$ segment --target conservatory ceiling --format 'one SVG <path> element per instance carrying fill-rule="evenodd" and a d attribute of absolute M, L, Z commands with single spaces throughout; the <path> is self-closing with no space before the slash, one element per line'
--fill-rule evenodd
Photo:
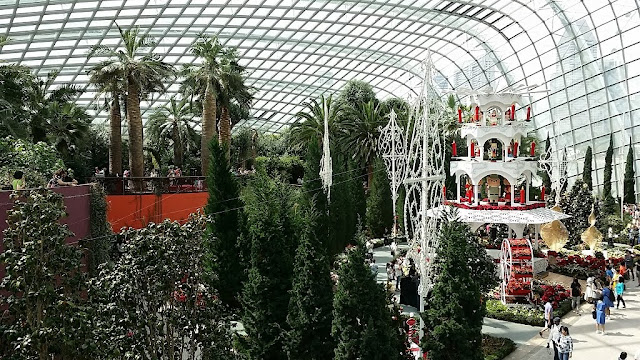
<path fill-rule="evenodd" d="M 610 127 L 615 127 L 615 116 L 631 111 L 639 90 L 634 77 L 640 73 L 638 36 L 631 33 L 640 25 L 638 3 L 634 0 L 475 0 L 471 1 L 427 0 L 407 1 L 391 0 L 348 1 L 334 0 L 48 0 L 0 0 L 0 35 L 8 35 L 12 41 L 1 50 L 0 60 L 28 66 L 42 76 L 53 70 L 61 71 L 55 85 L 73 83 L 86 89 L 76 102 L 88 106 L 97 123 L 103 123 L 108 115 L 88 84 L 87 72 L 99 59 L 86 60 L 91 45 L 119 46 L 120 42 L 116 24 L 122 27 L 139 26 L 159 42 L 154 52 L 176 66 L 194 62 L 188 48 L 200 34 L 216 34 L 226 46 L 237 47 L 248 72 L 248 84 L 257 90 L 251 119 L 245 125 L 271 132 L 278 132 L 295 120 L 294 115 L 308 98 L 338 91 L 350 78 L 370 82 L 381 100 L 391 97 L 415 98 L 420 82 L 420 65 L 430 48 L 437 73 L 434 79 L 437 88 L 444 94 L 456 89 L 504 89 L 510 86 L 540 85 L 545 91 L 531 94 L 526 101 L 533 104 L 537 129 L 548 127 L 552 134 L 571 134 L 582 126 L 580 113 L 592 119 L 596 115 L 608 119 Z M 602 110 L 605 114 L 595 114 L 590 110 L 599 95 L 590 102 L 592 93 L 611 85 L 621 86 L 623 92 L 617 96 L 604 91 L 601 97 L 621 103 Z M 157 95 L 142 104 L 145 115 L 177 94 L 179 85 L 172 84 L 165 95 Z M 605 72 L 612 69 L 621 71 L 621 79 L 607 78 Z M 559 116 L 566 120 L 566 125 L 553 125 L 550 119 Z M 584 98 L 585 106 L 571 103 L 576 96 Z M 621 125 L 631 120 L 620 116 Z"/>

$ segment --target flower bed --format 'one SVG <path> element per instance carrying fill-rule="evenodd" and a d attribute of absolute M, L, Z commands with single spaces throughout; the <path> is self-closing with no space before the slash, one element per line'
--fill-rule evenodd
<path fill-rule="evenodd" d="M 552 306 L 556 309 L 558 308 L 560 303 L 566 299 L 570 299 L 570 292 L 561 285 L 559 284 L 553 285 L 543 284 L 538 284 L 534 283 L 533 292 L 539 296 L 534 298 L 534 302 L 538 305 L 544 305 L 547 301 L 551 302 Z"/>
<path fill-rule="evenodd" d="M 515 350 L 516 346 L 514 342 L 511 339 L 494 337 L 489 335 L 483 334 L 482 337 L 482 349 L 484 357 L 484 360 L 500 360 L 505 358 Z"/>
<path fill-rule="evenodd" d="M 528 305 L 523 305 L 505 306 L 500 300 L 488 299 L 486 303 L 487 310 L 486 317 L 528 325 L 541 327 L 544 326 L 544 311 L 542 308 L 538 307 L 533 308 Z M 562 317 L 570 311 L 571 311 L 571 299 L 565 299 L 558 304 L 558 308 L 554 310 L 554 316 Z"/>
<path fill-rule="evenodd" d="M 604 277 L 607 262 L 609 261 L 589 255 L 585 257 L 577 255 L 571 255 L 564 257 L 562 255 L 558 254 L 556 258 L 556 264 L 550 267 L 551 271 L 560 274 L 578 278 L 585 280 L 588 276 L 593 275 L 597 277 Z M 621 264 L 624 260 L 623 256 L 622 257 L 610 258 L 615 265 Z"/>

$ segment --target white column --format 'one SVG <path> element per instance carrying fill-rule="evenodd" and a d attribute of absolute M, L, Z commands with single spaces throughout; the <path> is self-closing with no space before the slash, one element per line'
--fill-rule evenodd
<path fill-rule="evenodd" d="M 525 204 L 528 204 L 529 200 L 530 192 L 530 185 L 528 177 L 526 180 L 526 195 Z"/>
<path fill-rule="evenodd" d="M 456 175 L 456 192 L 457 196 L 455 200 L 455 201 L 459 201 L 460 199 L 460 175 Z"/>
<path fill-rule="evenodd" d="M 511 206 L 515 205 L 514 204 L 514 199 L 515 187 L 514 185 L 510 185 L 511 187 Z"/>
<path fill-rule="evenodd" d="M 474 193 L 474 205 L 478 205 L 478 185 L 476 184 L 473 185 Z"/>

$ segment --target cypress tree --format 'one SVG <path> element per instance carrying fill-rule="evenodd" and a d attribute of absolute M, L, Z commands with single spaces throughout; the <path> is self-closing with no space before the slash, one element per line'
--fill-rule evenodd
<path fill-rule="evenodd" d="M 426 304 L 427 308 L 424 314 L 425 334 L 420 345 L 424 350 L 429 352 L 429 359 L 436 360 L 450 360 L 457 359 L 480 360 L 484 359 L 482 351 L 482 336 L 481 332 L 483 319 L 486 310 L 482 300 L 483 290 L 488 285 L 487 281 L 476 281 L 477 266 L 471 266 L 469 260 L 478 255 L 478 249 L 471 244 L 472 235 L 468 226 L 458 221 L 448 221 L 443 224 L 440 234 L 439 264 L 440 268 L 439 277 Z M 483 268 L 487 266 L 484 261 L 479 268 Z M 447 218 L 453 219 L 451 213 Z"/>
<path fill-rule="evenodd" d="M 294 207 L 290 187 L 279 181 L 270 179 L 262 168 L 244 193 L 248 240 L 251 244 L 250 259 L 250 267 L 242 295 L 243 314 L 242 320 L 247 336 L 242 345 L 250 359 L 278 360 L 287 358 L 284 341 L 288 330 L 286 318 L 289 306 L 294 253 L 297 246 L 297 230 L 292 213 Z"/>
<path fill-rule="evenodd" d="M 613 136 L 611 133 L 609 145 L 606 152 L 605 159 L 604 175 L 603 192 L 603 205 L 602 210 L 605 215 L 611 215 L 616 213 L 617 207 L 611 191 L 612 187 L 611 180 L 612 182 L 612 173 L 613 151 Z"/>
<path fill-rule="evenodd" d="M 603 198 L 605 199 L 612 196 L 611 189 L 612 172 L 613 150 L 613 136 L 611 133 L 609 145 L 606 152 L 605 159 L 604 177 L 603 190 Z"/>
<path fill-rule="evenodd" d="M 242 285 L 245 279 L 245 270 L 246 260 L 241 256 L 243 252 L 238 240 L 240 235 L 240 210 L 241 204 L 238 185 L 234 176 L 230 170 L 230 165 L 226 156 L 228 144 L 219 145 L 218 139 L 214 137 L 210 143 L 210 165 L 208 169 L 207 181 L 209 196 L 205 211 L 209 218 L 207 226 L 206 244 L 207 250 L 206 264 L 209 269 L 212 283 L 218 292 L 222 302 L 235 308 L 239 306 L 238 297 L 242 289 Z"/>
<path fill-rule="evenodd" d="M 291 329 L 287 334 L 286 347 L 289 360 L 307 359 L 312 360 L 332 359 L 334 350 L 334 344 L 331 333 L 333 302 L 333 285 L 330 273 L 330 266 L 324 245 L 315 235 L 313 230 L 315 219 L 312 209 L 303 213 L 301 221 L 301 239 L 296 253 L 287 323 Z"/>
<path fill-rule="evenodd" d="M 399 355 L 397 351 L 397 338 L 394 333 L 391 321 L 392 314 L 388 308 L 385 296 L 385 292 L 381 285 L 377 284 L 373 274 L 366 264 L 363 244 L 365 237 L 360 230 L 356 236 L 357 247 L 348 251 L 347 258 L 338 271 L 339 279 L 338 286 L 334 298 L 334 306 L 332 332 L 336 345 L 334 360 L 353 360 L 360 359 L 381 360 L 398 359 Z"/>
<path fill-rule="evenodd" d="M 386 233 L 390 233 L 393 222 L 393 205 L 391 197 L 391 193 L 390 184 L 385 166 L 382 159 L 378 158 L 374 161 L 374 169 L 373 180 L 370 188 L 369 197 L 367 198 L 366 219 L 366 225 L 372 237 L 379 238 L 383 237 Z"/>
<path fill-rule="evenodd" d="M 313 224 L 316 239 L 328 240 L 330 227 L 328 214 L 329 210 L 328 206 L 327 197 L 322 186 L 322 183 L 319 177 L 320 163 L 322 155 L 320 147 L 316 138 L 313 138 L 308 145 L 305 161 L 304 173 L 302 190 L 306 203 L 314 208 L 315 220 Z M 331 245 L 325 241 L 325 248 L 330 249 Z"/>
<path fill-rule="evenodd" d="M 626 164 L 624 178 L 624 202 L 628 204 L 636 204 L 635 189 L 635 179 L 634 162 L 633 145 L 630 143 L 626 161 Z"/>
<path fill-rule="evenodd" d="M 592 154 L 592 150 L 591 146 L 589 146 L 586 151 L 585 157 L 584 159 L 583 174 L 582 178 L 585 184 L 588 186 L 589 190 L 593 190 L 592 177 L 592 161 L 593 163 Z"/>

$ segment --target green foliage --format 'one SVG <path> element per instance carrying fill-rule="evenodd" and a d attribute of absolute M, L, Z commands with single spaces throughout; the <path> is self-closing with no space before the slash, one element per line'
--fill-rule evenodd
<path fill-rule="evenodd" d="M 376 96 L 371 85 L 366 82 L 354 79 L 347 82 L 342 88 L 337 98 L 338 105 L 343 109 L 350 107 L 352 108 L 356 108 L 361 105 L 372 101 L 377 102 Z M 348 114 L 343 114 L 349 118 Z"/>
<path fill-rule="evenodd" d="M 301 238 L 296 253 L 293 275 L 291 296 L 287 318 L 287 323 L 291 330 L 286 335 L 287 339 L 285 343 L 289 360 L 307 359 L 311 360 L 315 359 L 320 360 L 333 358 L 334 345 L 331 333 L 333 302 L 333 285 L 330 272 L 330 264 L 326 254 L 325 246 L 313 232 L 315 217 L 312 208 L 303 211 L 301 215 Z"/>
<path fill-rule="evenodd" d="M 515 342 L 510 339 L 506 338 L 502 338 L 494 337 L 489 335 L 483 334 L 482 337 L 482 349 L 484 357 L 484 360 L 501 360 L 505 358 L 515 350 L 516 346 Z"/>
<path fill-rule="evenodd" d="M 255 159 L 255 165 L 256 169 L 264 169 L 271 177 L 278 177 L 289 183 L 297 183 L 297 179 L 304 177 L 304 163 L 298 156 L 290 155 L 283 155 L 279 157 L 268 157 L 260 156 Z"/>
<path fill-rule="evenodd" d="M 629 149 L 627 156 L 624 177 L 624 202 L 628 204 L 636 204 L 635 187 L 635 182 L 634 159 L 633 146 L 634 145 L 630 144 Z"/>
<path fill-rule="evenodd" d="M 64 167 L 63 163 L 54 147 L 43 143 L 34 144 L 25 140 L 15 139 L 11 137 L 0 139 L 0 153 L 3 154 L 0 160 L 0 178 L 3 183 L 9 183 L 13 178 L 13 172 L 20 170 L 24 173 L 27 186 L 32 187 L 45 186 L 49 178 L 55 171 Z"/>
<path fill-rule="evenodd" d="M 341 123 L 342 134 L 339 141 L 340 148 L 344 150 L 362 166 L 367 166 L 369 172 L 368 185 L 372 180 L 373 164 L 375 159 L 378 155 L 378 141 L 380 134 L 380 129 L 385 121 L 383 114 L 383 108 L 372 100 L 366 103 L 359 104 L 346 110 L 349 120 Z"/>
<path fill-rule="evenodd" d="M 356 236 L 357 247 L 348 251 L 346 262 L 342 264 L 338 272 L 339 280 L 334 299 L 332 334 L 337 344 L 334 360 L 347 360 L 364 359 L 381 360 L 398 359 L 400 355 L 397 351 L 397 341 L 391 321 L 392 314 L 388 308 L 384 290 L 381 285 L 377 284 L 373 274 L 365 263 L 364 246 L 365 236 L 360 230 Z"/>
<path fill-rule="evenodd" d="M 329 235 L 332 229 L 329 225 L 329 203 L 320 178 L 319 179 L 320 162 L 322 154 L 317 140 L 313 139 L 309 142 L 304 164 L 305 165 L 302 192 L 306 203 L 314 209 L 315 220 L 312 224 L 314 237 L 323 242 L 326 251 L 332 254 L 338 251 L 339 245 L 335 243 L 334 238 Z"/>
<path fill-rule="evenodd" d="M 497 282 L 494 275 L 490 272 L 494 266 L 492 262 L 487 261 L 486 250 L 481 261 L 474 265 L 469 264 L 479 253 L 479 245 L 472 244 L 473 236 L 468 226 L 456 220 L 457 214 L 451 213 L 442 218 L 444 222 L 440 233 L 439 270 L 439 277 L 427 302 L 427 308 L 423 316 L 425 327 L 425 336 L 421 343 L 422 348 L 429 353 L 431 359 L 482 359 L 481 347 L 482 343 L 481 330 L 485 307 L 481 297 L 488 286 L 494 286 Z M 489 274 L 493 280 L 489 279 L 478 281 L 477 276 L 478 269 L 485 274 Z"/>
<path fill-rule="evenodd" d="M 343 251 L 345 247 L 352 242 L 359 223 L 364 218 L 366 210 L 366 198 L 362 181 L 363 177 L 362 173 L 362 169 L 357 166 L 354 161 L 344 155 L 340 155 L 333 158 L 333 170 L 334 174 L 333 185 L 331 189 L 331 199 L 329 211 L 329 227 L 330 254 L 336 254 Z"/>
<path fill-rule="evenodd" d="M 593 161 L 592 156 L 592 150 L 591 146 L 589 146 L 586 151 L 584 161 L 582 178 L 585 184 L 588 186 L 589 190 L 593 190 L 592 175 L 592 165 Z"/>
<path fill-rule="evenodd" d="M 0 118 L 3 118 L 0 122 L 0 137 L 12 136 L 18 138 L 25 139 L 28 135 L 28 130 L 29 108 L 25 105 L 29 103 L 30 97 L 29 91 L 35 84 L 36 78 L 27 67 L 16 65 L 0 64 L 0 98 Z"/>
<path fill-rule="evenodd" d="M 367 228 L 372 237 L 376 238 L 380 238 L 391 231 L 393 224 L 393 205 L 391 197 L 391 193 L 390 184 L 384 163 L 381 158 L 377 158 L 374 163 L 374 169 L 373 180 L 369 191 L 369 195 L 367 199 L 366 222 Z"/>
<path fill-rule="evenodd" d="M 218 291 L 222 302 L 233 307 L 239 307 L 238 297 L 241 291 L 243 283 L 246 277 L 245 271 L 247 266 L 246 251 L 246 245 L 240 241 L 241 215 L 241 205 L 239 189 L 235 176 L 231 173 L 229 163 L 225 155 L 227 145 L 220 145 L 215 137 L 210 144 L 210 151 L 211 157 L 207 180 L 209 196 L 205 211 L 209 218 L 205 244 L 207 251 L 206 260 L 208 275 L 212 277 L 212 284 Z"/>
<path fill-rule="evenodd" d="M 259 135 L 257 131 L 248 127 L 243 126 L 233 134 L 231 143 L 230 160 L 233 169 L 234 168 L 251 169 L 255 161 L 257 142 Z"/>
<path fill-rule="evenodd" d="M 15 193 L 11 195 L 15 205 L 8 213 L 8 226 L 4 233 L 4 251 L 0 256 L 0 260 L 6 267 L 6 273 L 0 284 L 0 291 L 3 295 L 1 305 L 11 315 L 1 317 L 0 357 L 8 359 L 46 359 L 50 358 L 91 359 L 92 338 L 90 328 L 91 310 L 83 296 L 86 282 L 81 262 L 82 252 L 78 247 L 66 245 L 66 239 L 74 234 L 58 221 L 67 215 L 61 196 L 46 189 L 39 189 L 21 193 L 21 198 Z"/>
<path fill-rule="evenodd" d="M 295 147 L 303 147 L 310 142 L 312 138 L 317 139 L 321 144 L 324 132 L 324 120 L 326 115 L 328 121 L 329 137 L 332 141 L 340 138 L 340 125 L 339 121 L 343 111 L 336 103 L 330 94 L 325 98 L 323 94 L 318 100 L 311 99 L 303 104 L 306 109 L 297 113 L 295 117 L 299 120 L 290 126 L 291 136 L 290 143 Z"/>
<path fill-rule="evenodd" d="M 160 224 L 151 224 L 140 230 L 128 229 L 121 234 L 126 240 L 122 245 L 123 254 L 113 266 L 103 268 L 99 277 L 95 279 L 90 294 L 99 309 L 99 315 L 95 321 L 95 338 L 100 340 L 103 358 L 172 359 L 195 359 L 197 352 L 201 352 L 202 359 L 235 359 L 231 349 L 231 325 L 210 283 L 203 276 L 205 219 L 201 216 L 195 216 L 183 225 L 166 221 Z"/>
<path fill-rule="evenodd" d="M 90 239 L 85 243 L 88 251 L 88 262 L 89 274 L 94 277 L 98 275 L 98 267 L 110 261 L 111 253 L 115 239 L 111 225 L 107 219 L 107 212 L 108 206 L 105 192 L 102 186 L 96 184 L 91 187 L 90 212 Z"/>
<path fill-rule="evenodd" d="M 588 217 L 590 213 L 595 200 L 587 185 L 581 179 L 577 179 L 569 192 L 563 195 L 560 202 L 560 206 L 565 214 L 572 216 L 562 221 L 569 232 L 569 240 L 566 246 L 573 246 L 582 243 L 581 235 L 590 225 L 588 221 Z"/>
<path fill-rule="evenodd" d="M 291 187 L 279 181 L 270 179 L 263 170 L 259 170 L 256 179 L 251 182 L 244 196 L 248 240 L 251 248 L 251 258 L 248 279 L 245 283 L 242 296 L 243 314 L 242 319 L 247 335 L 244 346 L 250 358 L 267 360 L 276 359 L 286 359 L 285 336 L 288 329 L 286 325 L 287 312 L 290 300 L 291 281 L 293 272 L 293 262 L 299 231 L 295 225 L 293 210 L 294 206 Z"/>

